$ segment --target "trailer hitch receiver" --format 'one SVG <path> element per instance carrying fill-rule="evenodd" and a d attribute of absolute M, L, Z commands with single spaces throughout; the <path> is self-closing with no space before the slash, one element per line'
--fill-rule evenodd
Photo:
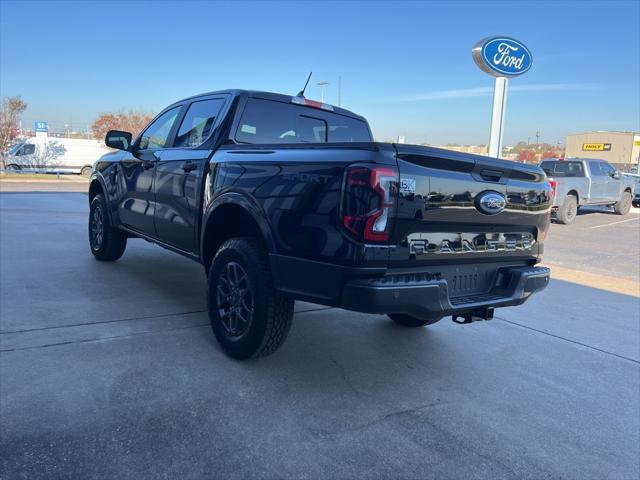
<path fill-rule="evenodd" d="M 452 321 L 459 324 L 467 324 L 471 323 L 475 321 L 485 320 L 489 320 L 493 319 L 494 313 L 494 308 L 490 307 L 480 307 L 472 311 L 460 314 L 452 314 Z"/>

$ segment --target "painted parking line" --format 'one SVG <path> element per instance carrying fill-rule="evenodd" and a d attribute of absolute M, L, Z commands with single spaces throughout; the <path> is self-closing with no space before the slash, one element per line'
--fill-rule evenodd
<path fill-rule="evenodd" d="M 609 223 L 595 226 L 589 227 L 590 229 L 594 229 L 606 227 L 619 224 L 633 221 L 638 220 L 640 219 L 640 217 L 637 217 L 624 220 Z"/>

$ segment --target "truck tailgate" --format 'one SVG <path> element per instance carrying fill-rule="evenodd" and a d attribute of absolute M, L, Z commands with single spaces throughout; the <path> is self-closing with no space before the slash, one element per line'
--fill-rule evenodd
<path fill-rule="evenodd" d="M 428 265 L 464 265 L 513 262 L 534 263 L 542 252 L 541 246 L 549 223 L 551 189 L 543 171 L 535 166 L 428 147 L 395 144 L 400 178 L 400 189 L 393 243 L 398 246 L 391 254 L 390 267 L 407 268 Z M 481 196 L 486 196 L 485 192 L 498 192 L 506 201 L 505 209 L 495 214 L 483 213 L 478 203 Z M 464 282 L 467 274 L 473 275 L 475 270 L 468 272 L 457 271 L 463 276 L 455 280 Z M 486 269 L 477 268 L 479 274 L 482 270 L 482 276 L 492 276 Z"/>

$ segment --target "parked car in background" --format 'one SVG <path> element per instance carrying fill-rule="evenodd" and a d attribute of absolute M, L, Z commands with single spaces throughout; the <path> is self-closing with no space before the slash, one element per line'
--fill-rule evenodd
<path fill-rule="evenodd" d="M 102 140 L 58 138 L 45 138 L 31 137 L 20 143 L 14 145 L 3 154 L 6 171 L 42 172 L 47 173 L 79 173 L 86 176 L 90 175 L 93 163 L 108 151 Z"/>
<path fill-rule="evenodd" d="M 284 342 L 293 318 L 294 299 L 370 313 L 387 314 L 396 324 L 410 328 L 430 325 L 449 315 L 460 324 L 493 317 L 494 308 L 519 305 L 549 284 L 550 269 L 538 266 L 549 224 L 551 188 L 542 170 L 536 166 L 428 147 L 374 142 L 366 119 L 347 110 L 297 96 L 252 91 L 226 90 L 184 99 L 163 110 L 135 140 L 130 133 L 111 130 L 105 143 L 116 150 L 96 162 L 89 191 L 89 241 L 92 254 L 100 261 L 115 261 L 124 253 L 129 237 L 143 238 L 201 263 L 208 274 L 208 308 L 213 331 L 226 353 L 238 360 L 272 353 Z"/>
<path fill-rule="evenodd" d="M 640 175 L 638 174 L 624 174 L 624 175 L 632 178 L 634 182 L 635 186 L 634 191 L 634 195 L 632 203 L 633 207 L 638 208 L 640 208 Z"/>
<path fill-rule="evenodd" d="M 579 206 L 596 205 L 612 206 L 616 214 L 624 215 L 629 212 L 633 200 L 634 182 L 631 178 L 622 174 L 606 161 L 594 159 L 566 158 L 568 159 L 550 159 L 543 161 L 540 165 L 548 177 L 555 192 L 553 206 L 558 223 L 569 224 L 575 219 Z"/>

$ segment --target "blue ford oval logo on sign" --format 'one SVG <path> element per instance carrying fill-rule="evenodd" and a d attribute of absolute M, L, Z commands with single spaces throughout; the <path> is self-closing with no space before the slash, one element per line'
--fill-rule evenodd
<path fill-rule="evenodd" d="M 477 209 L 482 213 L 488 215 L 495 215 L 503 211 L 506 206 L 506 198 L 501 194 L 494 191 L 486 191 L 481 193 L 476 197 L 475 204 Z"/>
<path fill-rule="evenodd" d="M 531 53 L 527 47 L 519 41 L 509 37 L 498 36 L 486 38 L 478 42 L 474 47 L 472 51 L 473 58 L 476 64 L 485 72 L 498 77 L 514 77 L 522 74 L 528 71 L 532 65 L 532 57 Z"/>

